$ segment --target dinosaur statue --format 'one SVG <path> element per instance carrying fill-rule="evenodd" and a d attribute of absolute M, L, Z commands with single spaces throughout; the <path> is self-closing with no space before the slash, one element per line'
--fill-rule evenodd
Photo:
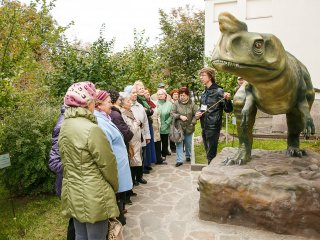
<path fill-rule="evenodd" d="M 305 66 L 291 54 L 285 51 L 283 46 L 278 38 L 271 34 L 248 32 L 246 23 L 240 21 L 230 14 L 225 12 L 219 15 L 219 27 L 222 35 L 213 52 L 213 67 L 219 71 L 225 71 L 244 78 L 248 82 L 240 87 L 234 97 L 234 110 L 237 120 L 237 127 L 239 139 L 239 147 L 237 153 L 232 157 L 227 158 L 224 163 L 227 165 L 238 164 L 246 164 L 251 158 L 251 153 L 253 138 L 252 134 L 257 108 L 270 115 L 286 114 L 288 130 L 287 143 L 287 154 L 291 156 L 301 157 L 306 153 L 299 148 L 300 143 L 298 138 L 303 131 L 306 138 L 315 133 L 315 129 L 313 120 L 310 114 L 310 110 L 314 100 L 315 95 L 310 76 Z"/>

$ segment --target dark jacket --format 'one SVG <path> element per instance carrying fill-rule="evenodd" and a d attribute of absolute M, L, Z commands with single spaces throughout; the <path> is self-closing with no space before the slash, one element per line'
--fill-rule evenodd
<path fill-rule="evenodd" d="M 123 119 L 122 115 L 120 111 L 117 107 L 113 106 L 112 109 L 110 116 L 111 117 L 111 121 L 115 124 L 122 134 L 124 138 L 124 140 L 126 144 L 127 145 L 131 139 L 132 139 L 134 134 L 133 133 L 130 129 L 129 127 Z"/>
<path fill-rule="evenodd" d="M 229 112 L 233 111 L 233 106 L 231 100 L 223 100 L 217 104 L 216 103 L 220 100 L 223 99 L 224 93 L 223 89 L 215 83 L 213 83 L 210 87 L 205 89 L 201 96 L 200 104 L 203 105 L 207 105 L 207 109 L 209 109 L 208 111 L 204 113 L 200 119 L 202 129 L 208 136 L 213 135 L 216 131 L 220 131 L 222 124 L 222 118 L 223 110 L 228 113 Z M 210 108 L 210 107 L 215 104 L 216 104 L 214 107 Z"/>
<path fill-rule="evenodd" d="M 55 126 L 52 133 L 52 147 L 50 151 L 49 158 L 49 166 L 50 170 L 56 173 L 56 180 L 55 185 L 56 195 L 61 196 L 62 181 L 63 173 L 63 168 L 58 147 L 58 138 L 60 131 L 61 126 L 64 120 L 64 118 L 65 106 L 61 106 L 61 113 Z"/>

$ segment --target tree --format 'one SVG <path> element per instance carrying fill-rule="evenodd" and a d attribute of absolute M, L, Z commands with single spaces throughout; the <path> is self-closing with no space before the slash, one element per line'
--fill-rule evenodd
<path fill-rule="evenodd" d="M 65 28 L 59 27 L 49 14 L 53 6 L 52 2 L 38 1 L 29 5 L 25 5 L 18 2 L 5 0 L 1 2 L 0 13 L 0 115 L 1 122 L 0 127 L 0 153 L 10 153 L 11 166 L 5 169 L 1 176 L 7 187 L 13 190 L 14 194 L 28 194 L 52 191 L 53 187 L 53 174 L 49 171 L 47 166 L 48 150 L 50 146 L 50 139 L 57 112 L 50 107 L 54 101 L 43 80 L 48 72 L 52 71 L 50 60 L 51 53 L 59 43 L 61 35 Z"/>
<path fill-rule="evenodd" d="M 162 37 L 157 51 L 159 53 L 161 61 L 160 61 L 166 80 L 167 84 L 173 88 L 180 86 L 187 86 L 194 90 L 198 90 L 200 83 L 196 80 L 198 77 L 198 71 L 202 68 L 204 59 L 204 11 L 198 11 L 194 12 L 188 5 L 184 8 L 173 9 L 169 14 L 164 12 L 163 10 L 159 10 L 160 18 L 160 24 L 162 32 Z"/>
<path fill-rule="evenodd" d="M 144 82 L 145 86 L 151 89 L 151 90 L 155 90 L 155 87 L 154 87 L 159 80 L 159 71 L 156 60 L 157 59 L 157 55 L 154 48 L 147 46 L 149 39 L 144 36 L 145 32 L 138 32 L 134 29 L 134 41 L 133 46 L 130 46 L 123 51 L 115 54 L 112 57 L 113 65 L 115 68 L 115 72 L 117 72 L 117 78 L 116 84 L 112 85 L 113 89 L 122 90 L 127 84 L 133 84 L 136 80 L 140 80 Z"/>
<path fill-rule="evenodd" d="M 29 94 L 32 89 L 38 89 L 43 87 L 42 80 L 44 77 L 44 73 L 50 69 L 48 60 L 48 56 L 59 40 L 61 33 L 66 29 L 58 26 L 49 13 L 53 6 L 52 2 L 47 3 L 45 0 L 42 1 L 42 4 L 34 3 L 27 5 L 22 4 L 16 1 L 2 0 L 0 10 L 0 104 L 0 120 L 16 107 L 17 102 L 24 98 L 25 93 Z"/>

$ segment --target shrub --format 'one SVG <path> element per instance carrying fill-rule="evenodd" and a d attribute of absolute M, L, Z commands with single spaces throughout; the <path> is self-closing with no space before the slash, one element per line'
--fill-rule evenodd
<path fill-rule="evenodd" d="M 54 174 L 48 169 L 48 161 L 49 151 L 51 147 L 51 137 L 53 128 L 59 112 L 59 107 L 55 108 L 48 107 L 45 103 L 38 102 L 34 104 L 28 104 L 19 106 L 17 110 L 10 116 L 5 117 L 0 131 L 1 153 L 10 153 L 11 166 L 4 169 L 2 177 L 6 188 L 10 189 L 16 195 L 30 195 L 54 191 Z"/>

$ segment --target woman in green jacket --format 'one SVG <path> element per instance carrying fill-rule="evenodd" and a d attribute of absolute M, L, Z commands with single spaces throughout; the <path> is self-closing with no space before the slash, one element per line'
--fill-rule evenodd
<path fill-rule="evenodd" d="M 169 155 L 168 146 L 168 140 L 169 142 L 168 136 L 170 131 L 171 121 L 172 121 L 171 114 L 172 105 L 171 101 L 167 101 L 167 94 L 165 90 L 163 89 L 159 89 L 157 93 L 158 99 L 157 104 L 158 110 L 160 114 L 160 128 L 161 146 L 161 151 L 162 157 L 166 158 L 167 155 Z"/>
<path fill-rule="evenodd" d="M 61 199 L 62 203 L 62 214 L 69 218 L 74 218 L 74 222 L 76 235 L 76 239 L 106 239 L 108 218 L 117 217 L 119 213 L 116 201 L 115 193 L 118 189 L 117 163 L 108 141 L 99 126 L 93 113 L 95 106 L 95 102 L 96 92 L 94 84 L 90 82 L 80 82 L 72 85 L 68 90 L 64 99 L 64 103 L 67 107 L 65 114 L 65 119 L 61 128 L 58 143 L 62 162 L 64 167 Z"/>

